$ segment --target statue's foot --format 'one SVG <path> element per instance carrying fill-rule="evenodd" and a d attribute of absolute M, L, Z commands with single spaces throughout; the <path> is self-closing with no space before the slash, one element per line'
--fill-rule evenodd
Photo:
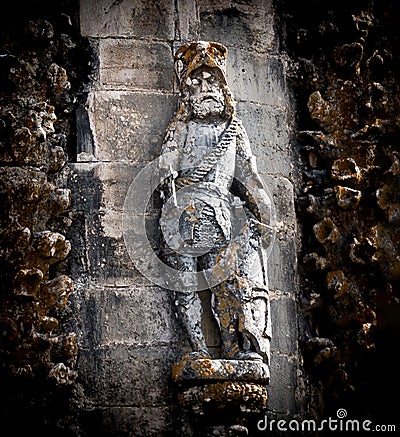
<path fill-rule="evenodd" d="M 207 349 L 202 349 L 198 351 L 195 351 L 185 354 L 184 358 L 185 360 L 198 359 L 207 359 L 211 358 L 211 356 Z"/>
<path fill-rule="evenodd" d="M 255 352 L 251 351 L 240 351 L 236 353 L 229 359 L 237 360 L 241 360 L 258 361 L 263 361 L 263 359 L 261 355 Z"/>

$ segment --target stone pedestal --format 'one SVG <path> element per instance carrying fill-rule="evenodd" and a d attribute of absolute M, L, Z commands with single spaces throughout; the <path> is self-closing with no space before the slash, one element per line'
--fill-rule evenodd
<path fill-rule="evenodd" d="M 189 414 L 195 433 L 202 436 L 244 436 L 248 435 L 247 423 L 249 419 L 265 411 L 268 397 L 266 386 L 269 382 L 269 367 L 261 361 L 215 359 L 198 357 L 188 354 L 179 362 L 174 365 L 171 378 L 176 385 L 179 405 Z"/>

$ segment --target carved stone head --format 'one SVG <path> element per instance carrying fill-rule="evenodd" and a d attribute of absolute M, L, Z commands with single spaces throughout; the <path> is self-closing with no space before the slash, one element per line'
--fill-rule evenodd
<path fill-rule="evenodd" d="M 182 119 L 186 120 L 192 118 L 204 119 L 217 117 L 228 118 L 234 115 L 235 111 L 235 103 L 227 83 L 226 76 L 226 70 L 227 48 L 223 45 L 216 42 L 197 41 L 183 44 L 175 53 L 175 69 L 179 82 L 181 92 L 180 95 L 180 105 L 177 116 Z"/>

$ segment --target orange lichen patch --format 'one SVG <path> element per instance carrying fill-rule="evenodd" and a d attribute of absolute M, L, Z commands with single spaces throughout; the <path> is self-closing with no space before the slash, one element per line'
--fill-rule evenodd
<path fill-rule="evenodd" d="M 237 256 L 239 249 L 238 244 L 232 241 L 226 250 L 226 248 L 222 248 L 216 258 L 215 267 L 214 265 L 213 274 L 216 279 L 220 279 L 220 282 L 224 281 L 226 277 L 227 272 L 233 272 L 238 261 Z"/>
<path fill-rule="evenodd" d="M 327 262 L 326 258 L 320 256 L 315 252 L 311 252 L 313 253 L 306 254 L 303 258 L 303 263 L 308 263 L 312 261 L 314 261 L 315 265 L 316 268 L 322 270 L 326 268 L 327 266 Z"/>
<path fill-rule="evenodd" d="M 340 234 L 339 230 L 333 221 L 330 217 L 325 217 L 325 218 L 313 226 L 313 230 L 316 237 L 318 241 L 322 244 L 329 242 L 333 243 L 337 243 L 340 239 Z"/>
<path fill-rule="evenodd" d="M 329 346 L 331 347 L 326 347 L 320 350 L 315 356 L 314 361 L 314 365 L 318 366 L 327 361 L 338 361 L 339 356 L 339 352 L 336 346 Z"/>
<path fill-rule="evenodd" d="M 379 206 L 385 213 L 390 223 L 400 223 L 400 197 L 397 186 L 385 184 L 382 188 L 379 188 L 376 192 L 377 202 Z"/>
<path fill-rule="evenodd" d="M 201 360 L 201 362 L 198 360 L 192 361 L 192 365 L 193 371 L 197 373 L 201 379 L 204 378 L 212 378 L 212 377 L 215 372 L 215 370 L 212 365 L 211 359 L 205 359 Z"/>
<path fill-rule="evenodd" d="M 230 318 L 229 314 L 225 313 L 226 314 L 221 314 L 219 320 L 220 323 L 223 328 L 227 328 L 228 327 L 230 322 Z"/>
<path fill-rule="evenodd" d="M 351 180 L 356 182 L 361 179 L 361 171 L 356 162 L 353 158 L 342 158 L 334 161 L 331 171 L 331 175 L 333 179 L 343 181 L 347 180 Z"/>
<path fill-rule="evenodd" d="M 59 322 L 56 318 L 47 316 L 43 316 L 39 319 L 38 326 L 38 330 L 42 332 L 51 332 L 58 327 Z"/>
<path fill-rule="evenodd" d="M 190 214 L 190 213 L 194 213 L 196 210 L 194 206 L 195 205 L 188 205 L 185 209 L 184 211 Z"/>
<path fill-rule="evenodd" d="M 375 226 L 365 232 L 360 236 L 353 239 L 353 241 L 350 245 L 350 249 L 349 254 L 352 261 L 357 263 L 364 264 L 371 262 L 374 262 L 374 258 L 377 248 L 377 243 L 376 226 Z"/>
<path fill-rule="evenodd" d="M 40 255 L 48 260 L 48 262 L 53 263 L 65 259 L 69 252 L 71 248 L 70 242 L 66 240 L 64 236 L 56 232 L 47 231 L 43 231 L 35 236 L 35 243 L 36 249 Z"/>
<path fill-rule="evenodd" d="M 84 83 L 82 74 L 71 71 L 75 84 L 71 94 L 66 94 L 69 87 L 67 71 L 53 62 L 61 59 L 68 69 L 73 67 L 77 47 L 68 34 L 73 28 L 55 30 L 49 21 L 37 19 L 45 10 L 39 6 L 30 16 L 29 22 L 24 16 L 18 29 L 11 22 L 2 34 L 2 46 L 6 53 L 6 76 L 2 82 L 0 101 L 0 194 L 1 199 L 0 236 L 1 280 L 0 289 L 0 339 L 1 387 L 5 416 L 19 428 L 40 428 L 70 421 L 71 416 L 67 406 L 71 391 L 51 388 L 49 378 L 58 385 L 74 383 L 76 375 L 71 369 L 76 363 L 77 348 L 71 348 L 64 336 L 75 324 L 64 324 L 76 316 L 73 312 L 59 306 L 67 304 L 66 296 L 57 298 L 54 306 L 42 297 L 43 286 L 48 280 L 53 280 L 69 268 L 62 262 L 68 254 L 70 245 L 63 237 L 57 237 L 58 243 L 48 245 L 41 240 L 40 233 L 65 234 L 72 221 L 69 211 L 59 217 L 70 205 L 69 191 L 62 186 L 69 183 L 68 168 L 65 164 L 71 151 L 68 144 L 76 132 L 76 110 L 80 102 L 75 98 L 77 89 Z M 20 410 L 33 409 L 32 421 L 21 421 L 13 402 L 17 397 Z M 45 16 L 58 22 L 51 8 L 46 8 Z M 56 405 L 61 398 L 65 400 L 60 409 L 47 408 L 52 404 Z M 55 366 L 63 361 L 58 367 L 62 372 L 57 372 Z"/>
<path fill-rule="evenodd" d="M 333 293 L 333 298 L 337 298 L 344 294 L 349 292 L 351 287 L 343 271 L 339 270 L 340 271 L 334 271 L 328 272 L 327 277 L 327 286 L 329 290 Z"/>
<path fill-rule="evenodd" d="M 265 407 L 267 400 L 267 390 L 265 387 L 252 383 L 247 383 L 231 381 L 227 382 L 205 385 L 204 397 L 222 403 L 234 401 L 241 402 L 255 402 L 260 403 L 260 407 Z"/>
<path fill-rule="evenodd" d="M 73 291 L 73 283 L 70 277 L 66 275 L 61 275 L 53 279 L 45 282 L 42 287 L 40 293 L 40 298 L 46 307 L 56 307 L 60 308 L 65 305 L 67 301 L 69 296 Z"/>
<path fill-rule="evenodd" d="M 176 67 L 178 76 L 181 82 L 184 82 L 191 72 L 204 65 L 213 68 L 217 68 L 224 76 L 226 67 L 227 49 L 224 45 L 216 42 L 208 42 L 196 41 L 194 42 L 189 42 L 182 45 L 175 55 L 176 61 Z"/>
<path fill-rule="evenodd" d="M 334 189 L 338 205 L 339 206 L 344 209 L 352 209 L 357 207 L 360 201 L 362 196 L 361 191 L 357 190 L 348 187 L 338 186 L 340 185 L 334 187 Z"/>
<path fill-rule="evenodd" d="M 17 295 L 22 295 L 27 296 L 36 297 L 40 288 L 44 276 L 42 271 L 38 269 L 21 269 L 17 274 L 14 280 L 14 293 Z"/>
<path fill-rule="evenodd" d="M 317 120 L 321 126 L 329 126 L 331 117 L 330 113 L 331 109 L 329 104 L 322 98 L 320 91 L 314 91 L 309 97 L 308 104 L 308 108 L 313 119 Z"/>
<path fill-rule="evenodd" d="M 399 98 L 398 66 L 392 70 L 392 59 L 398 48 L 388 38 L 396 28 L 386 8 L 364 5 L 342 15 L 342 20 L 327 20 L 325 16 L 311 26 L 307 19 L 300 21 L 296 30 L 299 37 L 303 31 L 307 41 L 312 41 L 305 52 L 303 43 L 290 46 L 295 53 L 299 72 L 292 80 L 301 106 L 307 97 L 309 117 L 300 120 L 300 148 L 304 178 L 302 188 L 308 201 L 298 206 L 305 257 L 300 269 L 301 282 L 299 302 L 310 311 L 310 332 L 325 332 L 341 352 L 339 361 L 328 360 L 329 366 L 316 365 L 314 361 L 315 353 L 310 360 L 310 371 L 318 382 L 312 387 L 328 405 L 332 401 L 338 405 L 350 390 L 352 399 L 365 405 L 373 405 L 376 391 L 367 399 L 363 384 L 375 372 L 385 373 L 392 346 L 389 340 L 386 346 L 381 344 L 377 355 L 372 354 L 376 338 L 385 338 L 385 323 L 375 321 L 384 319 L 384 307 L 398 304 L 400 271 L 400 233 L 397 225 L 400 221 L 400 198 L 398 194 L 400 167 L 398 144 L 400 102 Z M 338 35 L 346 35 L 346 45 L 336 39 L 337 45 L 332 45 L 334 32 Z M 319 358 L 330 356 L 329 350 L 323 350 Z M 316 238 L 309 238 L 309 230 L 313 228 Z M 322 268 L 330 271 L 325 277 L 321 272 Z M 375 415 L 376 407 L 371 407 L 371 413 Z M 331 244 L 339 236 L 338 244 Z"/>
<path fill-rule="evenodd" d="M 353 129 L 357 124 L 357 120 L 354 101 L 353 97 L 356 85 L 350 81 L 340 82 L 341 86 L 328 88 L 324 93 L 326 97 L 322 97 L 321 91 L 315 91 L 309 96 L 308 103 L 308 108 L 311 116 L 324 130 L 337 136 L 346 129 Z M 349 114 L 346 116 L 343 114 Z"/>
<path fill-rule="evenodd" d="M 171 373 L 172 379 L 174 381 L 178 381 L 183 373 L 183 369 L 184 369 L 186 364 L 185 361 L 186 360 L 181 360 L 173 365 Z"/>
<path fill-rule="evenodd" d="M 66 70 L 55 63 L 52 63 L 49 67 L 47 71 L 47 78 L 53 90 L 56 94 L 61 94 L 70 89 L 71 85 L 68 80 L 68 76 Z"/>
<path fill-rule="evenodd" d="M 377 250 L 373 257 L 373 260 L 378 262 L 382 273 L 387 280 L 392 281 L 396 281 L 400 279 L 400 255 L 397 246 L 399 239 L 398 230 L 395 231 L 386 227 L 383 223 L 379 223 L 376 228 Z"/>

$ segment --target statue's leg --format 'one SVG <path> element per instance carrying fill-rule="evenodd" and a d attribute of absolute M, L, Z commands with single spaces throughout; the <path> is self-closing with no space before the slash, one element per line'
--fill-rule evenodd
<path fill-rule="evenodd" d="M 248 318 L 251 316 L 245 312 L 249 312 L 245 300 L 245 296 L 248 290 L 247 282 L 244 278 L 240 278 L 233 276 L 213 288 L 213 311 L 219 321 L 222 343 L 222 355 L 225 359 L 246 360 L 258 360 L 262 361 L 262 357 L 255 349 L 247 334 L 249 333 L 248 328 Z"/>
<path fill-rule="evenodd" d="M 222 345 L 221 353 L 223 358 L 228 359 L 233 359 L 241 350 L 240 344 L 239 331 L 241 306 L 239 301 L 232 290 L 229 285 L 229 281 L 224 281 L 224 282 L 212 288 L 212 310 L 214 315 L 217 320 L 220 330 Z"/>
<path fill-rule="evenodd" d="M 201 258 L 201 269 L 212 269 L 218 259 L 220 263 L 214 274 L 225 278 L 219 283 L 213 275 L 208 274 L 213 284 L 218 283 L 211 288 L 212 294 L 212 309 L 219 326 L 222 343 L 222 356 L 227 359 L 262 360 L 262 356 L 257 351 L 254 341 L 254 336 L 249 336 L 249 324 L 253 317 L 251 310 L 249 314 L 249 305 L 252 306 L 252 293 L 251 268 L 257 255 L 257 245 L 245 238 L 235 247 L 239 248 L 234 252 L 223 249 L 209 252 Z M 233 257 L 238 261 L 232 264 L 222 262 L 224 257 Z M 224 265 L 232 271 L 227 271 L 221 276 L 221 268 Z"/>
<path fill-rule="evenodd" d="M 190 291 L 184 284 L 184 278 L 182 278 L 182 291 L 174 291 L 174 303 L 177 317 L 186 335 L 193 352 L 199 353 L 202 355 L 209 355 L 204 335 L 202 329 L 202 306 L 197 290 Z M 169 256 L 166 262 L 174 269 L 184 272 L 196 271 L 197 267 L 197 259 L 191 256 L 179 255 L 174 254 Z"/>
<path fill-rule="evenodd" d="M 242 305 L 239 297 L 237 294 L 237 289 L 234 278 L 229 273 L 229 278 L 210 288 L 212 294 L 211 301 L 211 306 L 213 314 L 219 327 L 222 345 L 222 357 L 228 359 L 232 359 L 241 350 L 240 345 L 240 329 Z M 202 270 L 212 269 L 215 265 L 217 259 L 220 254 L 220 250 L 216 249 L 202 256 L 199 261 L 199 265 Z M 213 276 L 211 276 L 212 282 L 217 282 Z"/>
<path fill-rule="evenodd" d="M 175 306 L 179 321 L 187 335 L 188 340 L 193 352 L 197 352 L 203 355 L 209 355 L 201 324 L 202 308 L 200 299 L 196 290 L 188 293 L 178 292 L 175 293 Z"/>

